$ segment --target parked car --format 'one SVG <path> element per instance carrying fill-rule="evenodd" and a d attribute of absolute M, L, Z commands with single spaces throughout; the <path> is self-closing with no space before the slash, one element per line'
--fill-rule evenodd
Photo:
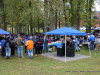
<path fill-rule="evenodd" d="M 98 28 L 95 28 L 95 30 L 100 30 L 100 27 L 96 27 Z"/>
<path fill-rule="evenodd" d="M 100 31 L 100 29 L 96 29 L 98 30 L 94 30 L 93 35 L 98 35 Z"/>
<path fill-rule="evenodd" d="M 91 30 L 94 30 L 96 28 L 92 27 L 91 26 Z"/>
<path fill-rule="evenodd" d="M 84 27 L 80 27 L 80 30 L 86 30 L 86 28 Z"/>

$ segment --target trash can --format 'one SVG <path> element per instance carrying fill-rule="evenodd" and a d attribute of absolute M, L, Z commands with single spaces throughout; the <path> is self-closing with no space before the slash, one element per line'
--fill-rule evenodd
<path fill-rule="evenodd" d="M 57 56 L 64 56 L 64 49 L 63 51 L 62 46 L 57 46 Z"/>

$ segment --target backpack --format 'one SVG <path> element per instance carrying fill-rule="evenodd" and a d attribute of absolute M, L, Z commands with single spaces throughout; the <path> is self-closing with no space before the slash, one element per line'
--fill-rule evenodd
<path fill-rule="evenodd" d="M 5 40 L 3 40 L 5 39 L 1 40 L 1 46 L 4 47 Z"/>

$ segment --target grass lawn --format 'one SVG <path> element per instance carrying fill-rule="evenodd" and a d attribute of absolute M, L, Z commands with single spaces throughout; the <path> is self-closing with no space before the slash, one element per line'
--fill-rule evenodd
<path fill-rule="evenodd" d="M 27 54 L 24 54 L 25 58 L 18 58 L 17 55 L 17 53 L 15 57 L 11 57 L 11 59 L 0 58 L 0 75 L 100 75 L 100 72 L 65 72 L 68 71 L 100 71 L 100 54 L 94 55 L 95 51 L 92 52 L 92 56 L 93 57 L 89 58 L 78 60 L 66 62 L 67 63 L 60 61 L 56 60 L 43 56 L 34 57 L 33 59 L 28 59 L 28 58 Z M 83 47 L 80 52 L 76 52 L 79 54 L 88 55 L 89 57 L 89 53 L 88 49 Z"/>

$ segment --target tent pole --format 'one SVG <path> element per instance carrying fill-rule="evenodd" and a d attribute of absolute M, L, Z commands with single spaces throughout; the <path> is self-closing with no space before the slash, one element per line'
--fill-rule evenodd
<path fill-rule="evenodd" d="M 66 34 L 65 36 L 65 63 L 66 61 Z"/>
<path fill-rule="evenodd" d="M 89 46 L 90 58 L 91 56 L 90 45 Z"/>

